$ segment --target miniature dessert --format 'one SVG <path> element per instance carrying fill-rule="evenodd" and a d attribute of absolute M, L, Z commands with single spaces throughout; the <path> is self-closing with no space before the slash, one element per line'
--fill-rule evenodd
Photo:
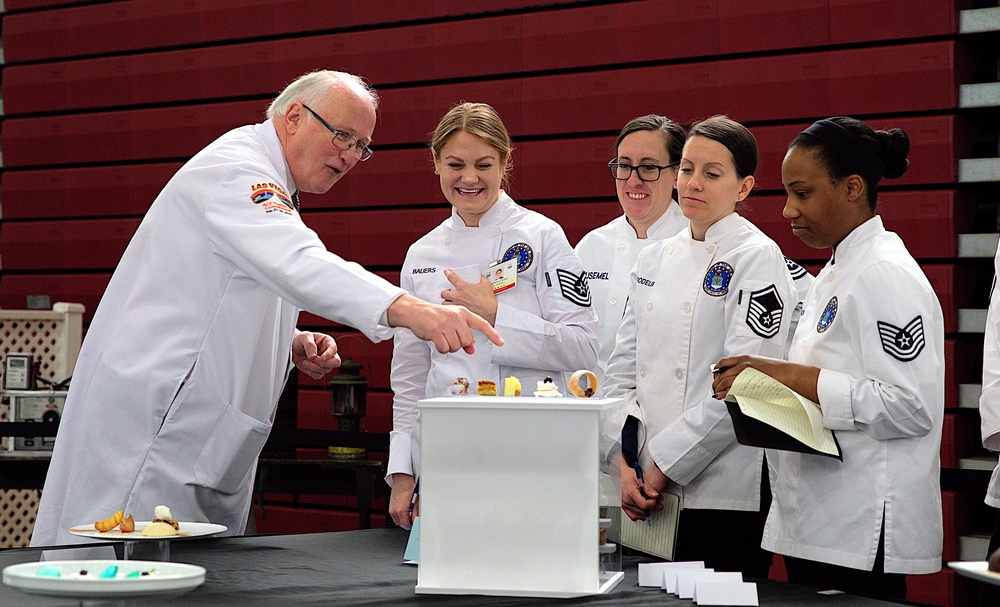
<path fill-rule="evenodd" d="M 462 377 L 455 378 L 453 386 L 449 387 L 449 393 L 456 396 L 463 395 L 468 395 L 469 391 L 469 379 Z"/>
<path fill-rule="evenodd" d="M 145 537 L 161 537 L 174 536 L 178 534 L 177 529 L 168 523 L 161 521 L 150 522 L 150 524 L 142 530 L 141 535 Z"/>
<path fill-rule="evenodd" d="M 562 396 L 556 385 L 550 377 L 546 377 L 543 381 L 536 382 L 536 391 L 534 392 L 534 396 L 539 397 L 558 397 Z"/>
<path fill-rule="evenodd" d="M 47 566 L 43 566 L 36 571 L 36 576 L 43 577 L 61 577 L 61 573 L 60 569 L 54 566 L 49 565 Z"/>
<path fill-rule="evenodd" d="M 115 514 L 108 518 L 94 523 L 95 529 L 100 532 L 105 532 L 109 531 L 120 524 L 123 518 L 123 511 L 119 510 Z"/>
<path fill-rule="evenodd" d="M 594 396 L 598 387 L 598 381 L 596 375 L 592 372 L 588 370 L 578 370 L 572 374 L 568 386 L 571 393 L 575 396 L 588 398 Z M 587 387 L 583 388 L 579 385 L 582 378 L 586 378 Z"/>
<path fill-rule="evenodd" d="M 504 396 L 521 396 L 521 385 L 519 380 L 515 377 L 511 376 L 504 379 Z"/>
<path fill-rule="evenodd" d="M 103 570 L 98 574 L 98 578 L 103 579 L 114 579 L 117 575 L 119 569 L 118 565 L 110 565 Z"/>
<path fill-rule="evenodd" d="M 477 388 L 477 394 L 481 396 L 497 396 L 497 387 L 495 382 L 488 380 L 479 380 Z"/>
<path fill-rule="evenodd" d="M 172 526 L 174 530 L 179 530 L 179 524 L 172 516 L 170 509 L 164 505 L 159 505 L 154 510 L 154 516 L 153 523 L 161 522 Z"/>
<path fill-rule="evenodd" d="M 997 549 L 989 555 L 987 560 L 988 566 L 988 570 L 995 572 L 1000 572 L 1000 549 Z"/>
<path fill-rule="evenodd" d="M 119 527 L 122 533 L 132 533 L 135 529 L 134 520 L 132 515 L 127 515 L 120 521 Z"/>

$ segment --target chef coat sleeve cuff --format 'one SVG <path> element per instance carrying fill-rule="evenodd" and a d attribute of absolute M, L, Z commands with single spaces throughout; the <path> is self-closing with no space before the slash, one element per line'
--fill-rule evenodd
<path fill-rule="evenodd" d="M 856 430 L 852 406 L 852 378 L 847 374 L 827 369 L 821 369 L 817 383 L 817 391 L 823 416 L 823 425 L 830 430 Z"/>
<path fill-rule="evenodd" d="M 395 332 L 395 327 L 390 327 L 387 317 L 389 307 L 400 297 L 407 293 L 405 290 L 401 290 L 394 294 L 384 307 L 378 320 L 376 326 L 372 328 L 370 337 L 374 341 L 381 341 L 391 338 Z"/>
<path fill-rule="evenodd" d="M 979 412 L 981 419 L 981 428 L 982 432 L 983 446 L 992 451 L 1000 451 L 1000 387 L 983 388 L 979 404 Z"/>
<path fill-rule="evenodd" d="M 387 470 L 386 481 L 391 487 L 392 483 L 391 478 L 392 474 L 399 473 L 413 475 L 413 470 L 411 454 L 411 434 L 407 432 L 392 431 L 390 434 L 390 444 L 389 459 L 387 465 Z"/>

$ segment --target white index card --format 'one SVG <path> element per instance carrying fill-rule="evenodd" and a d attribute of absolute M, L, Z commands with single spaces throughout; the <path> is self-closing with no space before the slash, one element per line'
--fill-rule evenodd
<path fill-rule="evenodd" d="M 662 587 L 663 571 L 670 569 L 704 569 L 704 561 L 686 561 L 684 562 L 672 562 L 640 563 L 638 566 L 638 585 L 641 587 Z"/>

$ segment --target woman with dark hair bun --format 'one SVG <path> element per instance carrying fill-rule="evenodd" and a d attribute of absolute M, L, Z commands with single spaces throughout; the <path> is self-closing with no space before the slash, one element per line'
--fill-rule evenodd
<path fill-rule="evenodd" d="M 942 551 L 942 520 L 939 475 L 944 399 L 944 328 L 940 302 L 922 271 L 896 234 L 885 230 L 877 213 L 877 185 L 883 177 L 896 178 L 906 172 L 909 138 L 902 130 L 876 131 L 857 119 L 837 117 L 816 122 L 793 140 L 782 164 L 782 180 L 788 197 L 782 214 L 791 221 L 792 232 L 813 248 L 833 248 L 831 258 L 812 285 L 786 361 L 750 356 L 725 357 L 716 364 L 727 369 L 712 385 L 719 398 L 724 398 L 739 372 L 753 366 L 818 404 L 825 427 L 836 432 L 844 460 L 787 451 L 768 452 L 777 472 L 762 547 L 784 555 L 790 582 L 896 600 L 906 598 L 905 574 L 926 574 L 940 570 Z"/>

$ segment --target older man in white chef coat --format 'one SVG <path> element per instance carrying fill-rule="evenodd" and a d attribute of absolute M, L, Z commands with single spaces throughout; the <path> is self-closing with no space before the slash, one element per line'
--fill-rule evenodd
<path fill-rule="evenodd" d="M 298 192 L 325 193 L 358 162 L 368 158 L 379 98 L 357 76 L 323 70 L 305 75 L 288 86 L 270 105 L 265 122 L 231 130 L 197 154 L 171 179 L 154 202 L 122 258 L 94 316 L 78 360 L 40 504 L 31 545 L 42 546 L 80 542 L 67 529 L 103 519 L 122 509 L 139 521 L 152 518 L 155 505 L 168 504 L 177 520 L 226 524 L 229 534 L 242 534 L 247 522 L 256 460 L 269 434 L 278 397 L 293 364 L 315 378 L 340 365 L 331 336 L 297 331 L 295 325 L 300 309 L 355 327 L 375 341 L 391 336 L 391 327 L 406 327 L 444 352 L 473 349 L 473 328 L 483 332 L 499 345 L 503 342 L 489 323 L 460 306 L 445 307 L 428 304 L 330 252 L 298 214 Z"/>

